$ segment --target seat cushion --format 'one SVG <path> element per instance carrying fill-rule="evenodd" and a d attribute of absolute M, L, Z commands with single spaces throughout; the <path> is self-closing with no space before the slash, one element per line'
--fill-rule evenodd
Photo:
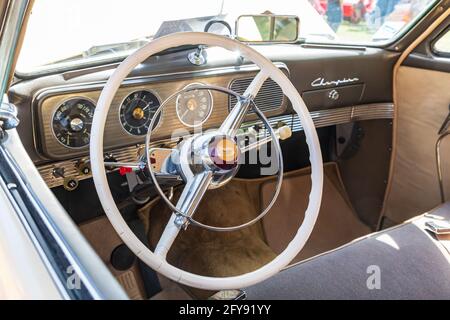
<path fill-rule="evenodd" d="M 245 289 L 248 299 L 450 299 L 450 255 L 443 245 L 432 234 L 425 230 L 424 226 L 426 221 L 432 219 L 450 219 L 450 204 L 447 203 L 429 213 L 425 214 L 396 227 L 364 237 L 344 246 L 289 267 L 270 279 L 252 287 Z"/>

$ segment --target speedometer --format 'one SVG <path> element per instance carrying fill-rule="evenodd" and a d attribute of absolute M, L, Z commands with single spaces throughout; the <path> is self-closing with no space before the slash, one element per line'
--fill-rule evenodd
<path fill-rule="evenodd" d="M 121 106 L 119 112 L 120 122 L 124 130 L 131 135 L 141 136 L 146 135 L 152 119 L 154 115 L 160 106 L 160 102 L 154 93 L 146 90 L 141 90 L 132 93 L 126 97 Z M 154 125 L 156 127 L 159 121 L 159 114 Z"/>
<path fill-rule="evenodd" d="M 211 92 L 209 90 L 201 88 L 202 83 L 193 83 L 184 88 L 185 90 L 194 86 L 200 87 L 182 93 L 177 97 L 176 104 L 176 111 L 179 119 L 183 124 L 187 126 L 192 127 L 198 126 L 202 124 L 208 119 L 210 115 L 212 110 L 213 100 Z"/>
<path fill-rule="evenodd" d="M 73 98 L 66 101 L 57 108 L 53 116 L 52 123 L 52 127 L 53 133 L 58 142 L 69 148 L 81 148 L 87 146 L 90 140 L 90 132 L 95 106 L 93 102 L 84 98 Z"/>

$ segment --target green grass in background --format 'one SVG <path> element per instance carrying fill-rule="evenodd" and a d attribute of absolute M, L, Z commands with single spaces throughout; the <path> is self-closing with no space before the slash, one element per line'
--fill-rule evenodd
<path fill-rule="evenodd" d="M 339 40 L 347 42 L 356 42 L 354 43 L 370 42 L 374 33 L 370 31 L 365 22 L 362 21 L 356 24 L 351 23 L 345 20 L 339 27 L 337 33 Z"/>

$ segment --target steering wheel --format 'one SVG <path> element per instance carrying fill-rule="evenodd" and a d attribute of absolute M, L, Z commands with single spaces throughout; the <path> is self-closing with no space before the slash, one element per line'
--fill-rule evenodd
<path fill-rule="evenodd" d="M 301 97 L 286 75 L 269 60 L 247 45 L 226 37 L 208 33 L 196 32 L 185 32 L 173 34 L 156 39 L 132 54 L 121 63 L 110 77 L 101 93 L 95 112 L 91 131 L 90 158 L 93 178 L 98 195 L 104 210 L 113 227 L 124 242 L 139 258 L 151 268 L 176 282 L 189 286 L 209 290 L 237 289 L 251 286 L 272 276 L 290 263 L 301 250 L 312 232 L 320 209 L 323 183 L 323 167 L 321 150 L 316 130 L 308 110 Z M 210 132 L 198 134 L 184 142 L 178 152 L 181 173 L 186 184 L 176 206 L 172 206 L 173 213 L 154 253 L 138 239 L 129 227 L 118 210 L 110 190 L 107 179 L 104 160 L 103 139 L 106 120 L 112 100 L 123 81 L 133 69 L 149 57 L 165 50 L 185 45 L 197 45 L 216 46 L 238 53 L 258 66 L 260 70 L 245 92 L 223 122 L 219 129 Z M 236 134 L 246 115 L 253 101 L 263 84 L 269 78 L 276 82 L 290 101 L 300 120 L 303 127 L 310 155 L 312 185 L 309 200 L 304 219 L 295 236 L 283 252 L 270 262 L 254 271 L 231 277 L 209 277 L 191 273 L 180 269 L 170 264 L 166 259 L 166 255 L 176 237 L 195 210 L 208 189 L 218 188 L 230 180 L 227 178 L 236 172 L 240 148 L 236 141 Z M 147 145 L 151 134 L 152 123 L 147 138 Z M 190 165 L 197 160 L 194 171 Z M 264 116 L 254 107 L 255 111 L 266 120 Z M 280 152 L 277 141 L 275 145 Z M 219 143 L 222 149 L 216 148 Z M 151 178 L 156 182 L 153 173 Z M 230 90 L 222 88 L 226 92 Z"/>

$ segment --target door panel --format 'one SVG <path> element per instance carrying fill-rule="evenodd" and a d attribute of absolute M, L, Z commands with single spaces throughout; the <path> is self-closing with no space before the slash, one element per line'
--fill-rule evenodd
<path fill-rule="evenodd" d="M 450 8 L 441 17 L 441 23 L 433 30 L 429 30 L 424 40 L 413 49 L 396 71 L 394 82 L 395 90 L 394 102 L 395 106 L 394 129 L 394 144 L 390 177 L 384 205 L 384 216 L 388 222 L 399 223 L 425 212 L 438 205 L 441 201 L 435 151 L 440 129 L 449 112 L 450 98 L 450 58 L 437 55 L 432 49 L 433 43 L 449 25 Z M 450 170 L 445 168 L 450 168 L 450 138 L 442 140 L 441 153 L 446 198 L 450 199 Z"/>
<path fill-rule="evenodd" d="M 449 86 L 450 82 L 450 73 L 436 71 L 403 66 L 399 68 L 397 78 L 397 102 L 395 106 L 397 108 L 396 145 L 390 195 L 386 209 L 386 216 L 398 223 L 429 210 L 440 203 L 440 199 L 435 156 L 435 145 L 438 138 L 438 131 L 449 112 L 450 94 Z M 450 140 L 444 140 L 442 146 L 442 157 L 444 161 L 443 167 L 450 167 Z M 450 183 L 450 171 L 446 180 Z M 450 196 L 450 190 L 446 193 Z"/>

